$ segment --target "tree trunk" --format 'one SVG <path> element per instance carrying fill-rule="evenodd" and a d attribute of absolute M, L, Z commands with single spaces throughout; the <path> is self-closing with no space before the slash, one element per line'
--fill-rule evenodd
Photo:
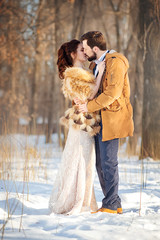
<path fill-rule="evenodd" d="M 40 66 L 39 61 L 40 57 L 39 48 L 38 50 L 40 42 L 39 39 L 40 30 L 37 26 L 35 40 L 35 55 L 33 71 L 34 71 L 33 76 L 31 80 L 31 93 L 30 106 L 29 110 L 30 122 L 30 132 L 33 133 L 35 132 L 36 124 L 36 118 L 37 102 L 36 104 L 37 98 L 37 85 L 39 78 Z M 39 5 L 37 12 L 37 17 L 36 22 L 39 27 L 40 24 L 41 16 L 43 12 L 43 8 L 44 2 L 43 0 L 40 0 Z"/>
<path fill-rule="evenodd" d="M 142 137 L 141 154 L 140 158 L 150 157 L 154 159 L 160 159 L 160 79 L 159 81 L 160 75 L 160 39 L 160 5 L 159 1 L 153 0 L 140 0 L 141 22 L 140 21 L 143 35 L 144 45 L 144 53 L 143 57 L 144 61 L 144 86 L 143 105 L 142 128 Z"/>
<path fill-rule="evenodd" d="M 54 9 L 55 7 L 54 22 L 54 35 L 55 39 L 54 40 L 53 53 L 55 57 L 54 58 L 53 63 L 54 75 L 52 76 L 50 89 L 49 98 L 50 106 L 48 112 L 48 127 L 46 133 L 46 143 L 51 142 L 51 136 L 53 132 L 53 125 L 55 121 L 57 124 L 56 129 L 59 129 L 58 124 L 59 123 L 58 119 L 59 111 L 60 104 L 59 103 L 60 95 L 58 91 L 59 91 L 59 83 L 58 85 L 59 79 L 57 81 L 56 74 L 56 67 L 57 69 L 56 63 L 57 59 L 58 41 L 58 33 L 59 27 L 58 29 L 59 23 L 59 15 L 60 1 L 53 0 L 52 2 Z M 53 113 L 55 113 L 54 115 L 53 117 Z"/>
<path fill-rule="evenodd" d="M 83 34 L 84 30 L 85 10 L 86 12 L 85 0 L 75 0 L 73 8 L 73 21 L 72 38 L 74 38 L 79 39 L 82 34 Z"/>
<path fill-rule="evenodd" d="M 136 52 L 137 55 L 136 56 L 135 63 L 136 61 L 136 68 L 134 76 L 133 73 L 130 78 L 130 83 L 135 77 L 135 86 L 133 96 L 134 99 L 132 101 L 134 113 L 133 117 L 134 125 L 134 133 L 133 137 L 130 137 L 128 142 L 127 149 L 127 153 L 130 155 L 139 155 L 140 153 L 139 141 L 138 141 L 141 136 L 142 128 L 142 116 L 143 98 L 143 70 L 142 55 L 142 51 L 138 46 L 138 50 Z"/>
<path fill-rule="evenodd" d="M 119 15 L 117 15 L 117 12 L 121 11 L 120 10 L 120 8 L 124 0 L 119 0 L 119 1 L 116 7 L 115 6 L 113 2 L 111 1 L 113 0 L 109 0 L 110 6 L 111 4 L 112 9 L 115 14 L 115 23 L 116 31 L 117 47 L 117 51 L 119 52 L 121 51 L 120 36 L 120 32 L 119 19 Z"/>
<path fill-rule="evenodd" d="M 140 145 L 139 140 L 141 136 L 142 130 L 142 118 L 143 96 L 143 83 L 144 85 L 143 76 L 143 49 L 141 41 L 138 39 L 141 39 L 141 33 L 139 25 L 139 22 L 141 17 L 141 13 L 138 5 L 139 1 L 138 1 L 131 5 L 130 4 L 130 9 L 133 27 L 132 30 L 132 34 L 128 42 L 128 46 L 125 50 L 125 54 L 129 59 L 130 67 L 129 76 L 131 88 L 131 103 L 133 107 L 133 112 L 134 112 L 133 116 L 134 126 L 134 133 L 133 137 L 129 137 L 129 140 L 127 146 L 127 151 L 128 155 L 138 155 L 139 157 L 140 151 Z M 135 9 L 133 10 L 131 12 L 131 9 Z"/>

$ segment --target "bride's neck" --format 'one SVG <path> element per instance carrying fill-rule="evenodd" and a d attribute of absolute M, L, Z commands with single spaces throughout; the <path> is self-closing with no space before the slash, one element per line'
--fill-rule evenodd
<path fill-rule="evenodd" d="M 73 63 L 73 66 L 76 67 L 83 68 L 83 63 L 79 61 L 77 61 Z"/>

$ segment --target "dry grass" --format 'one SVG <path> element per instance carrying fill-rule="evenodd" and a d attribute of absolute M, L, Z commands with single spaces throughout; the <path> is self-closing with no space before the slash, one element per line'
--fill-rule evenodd
<path fill-rule="evenodd" d="M 0 179 L 3 183 L 4 187 L 5 204 L 6 214 L 4 212 L 2 228 L 0 228 L 1 234 L 2 232 L 1 239 L 4 239 L 5 228 L 9 220 L 12 222 L 12 216 L 20 203 L 21 205 L 21 216 L 19 226 L 19 230 L 24 232 L 23 227 L 23 222 L 24 200 L 27 196 L 27 201 L 29 201 L 29 182 L 33 181 L 39 181 L 39 176 L 43 175 L 43 179 L 47 179 L 47 170 L 46 166 L 42 161 L 41 155 L 36 148 L 29 146 L 27 135 L 25 137 L 25 143 L 19 140 L 15 139 L 14 135 L 6 135 L 1 137 L 0 142 Z M 9 199 L 11 192 L 8 182 L 13 184 L 16 194 L 15 200 L 10 204 Z M 17 184 L 18 181 L 23 182 L 23 187 L 20 193 Z M 27 194 L 24 193 L 27 186 Z M 18 199 L 20 201 L 15 201 Z M 11 227 L 14 228 L 14 226 Z"/>

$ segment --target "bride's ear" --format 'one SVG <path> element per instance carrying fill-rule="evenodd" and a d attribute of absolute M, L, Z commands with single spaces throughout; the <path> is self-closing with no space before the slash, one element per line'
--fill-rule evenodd
<path fill-rule="evenodd" d="M 75 60 L 76 56 L 76 55 L 73 51 L 71 54 L 72 59 Z"/>

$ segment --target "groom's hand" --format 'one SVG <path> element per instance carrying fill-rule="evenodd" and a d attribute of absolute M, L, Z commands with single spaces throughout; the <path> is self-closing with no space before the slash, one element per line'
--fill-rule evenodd
<path fill-rule="evenodd" d="M 86 103 L 79 105 L 79 111 L 84 113 L 87 112 L 88 112 L 87 103 L 86 101 Z"/>

